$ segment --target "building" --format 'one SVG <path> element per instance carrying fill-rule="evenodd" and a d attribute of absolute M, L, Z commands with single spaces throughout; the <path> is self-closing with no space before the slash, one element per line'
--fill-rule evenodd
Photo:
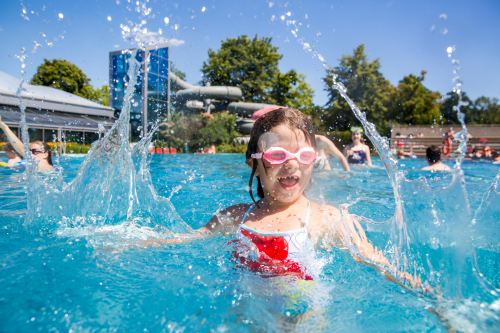
<path fill-rule="evenodd" d="M 130 121 L 130 142 L 136 142 L 140 140 L 142 129 L 146 132 L 151 129 L 152 125 L 165 116 L 169 116 L 170 110 L 169 106 L 170 102 L 169 61 L 169 44 L 162 44 L 146 47 L 145 51 L 139 50 L 136 55 L 136 60 L 142 63 L 141 73 L 142 73 L 131 100 Z M 115 110 L 115 115 L 117 118 L 123 108 L 126 85 L 129 80 L 127 73 L 129 67 L 127 61 L 131 56 L 131 50 L 122 50 L 109 53 L 109 70 L 109 80 L 110 84 L 109 95 L 110 106 Z"/>
<path fill-rule="evenodd" d="M 64 91 L 48 87 L 31 85 L 26 83 L 24 85 L 26 91 L 22 92 L 21 96 L 26 107 L 25 111 L 30 141 L 41 140 L 45 142 L 57 141 L 74 142 L 82 144 L 89 144 L 98 138 L 99 125 L 109 128 L 115 121 L 113 109 Z M 8 125 L 18 137 L 22 137 L 20 131 L 21 113 L 19 107 L 19 98 L 15 96 L 21 80 L 0 71 L 0 114 L 2 121 Z M 0 142 L 7 142 L 3 132 L 0 135 Z"/>

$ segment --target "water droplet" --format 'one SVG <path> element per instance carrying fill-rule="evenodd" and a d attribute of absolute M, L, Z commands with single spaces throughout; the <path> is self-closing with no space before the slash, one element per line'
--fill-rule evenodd
<path fill-rule="evenodd" d="M 111 21 L 112 20 L 111 16 L 109 16 L 107 17 L 108 21 Z"/>
<path fill-rule="evenodd" d="M 64 16 L 62 13 L 59 13 L 58 16 L 61 20 Z"/>
<path fill-rule="evenodd" d="M 203 7 L 202 10 L 203 13 L 206 9 L 206 7 Z"/>
<path fill-rule="evenodd" d="M 169 19 L 170 18 L 166 17 L 164 19 L 165 24 L 168 25 L 169 23 Z"/>

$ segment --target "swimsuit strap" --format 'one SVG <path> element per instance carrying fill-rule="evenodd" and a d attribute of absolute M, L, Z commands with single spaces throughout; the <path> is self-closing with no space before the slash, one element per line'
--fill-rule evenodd
<path fill-rule="evenodd" d="M 310 211 L 310 202 L 308 199 L 308 205 L 306 211 L 304 224 L 304 228 L 307 229 L 308 221 L 309 223 Z"/>
<path fill-rule="evenodd" d="M 253 203 L 249 208 L 244 215 L 244 216 L 241 222 L 239 223 L 243 224 L 246 218 L 251 210 L 252 209 L 256 206 Z"/>

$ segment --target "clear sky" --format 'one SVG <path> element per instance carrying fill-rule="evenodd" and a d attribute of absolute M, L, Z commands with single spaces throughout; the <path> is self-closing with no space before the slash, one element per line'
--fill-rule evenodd
<path fill-rule="evenodd" d="M 326 104 L 327 98 L 322 79 L 325 75 L 323 64 L 300 44 L 299 39 L 306 43 L 324 58 L 328 66 L 335 67 L 343 54 L 351 54 L 356 46 L 364 43 L 370 60 L 379 58 L 383 75 L 394 85 L 406 75 L 420 73 L 422 69 L 428 71 L 423 85 L 445 94 L 453 88 L 453 68 L 446 52 L 447 46 L 456 45 L 454 57 L 460 61 L 464 91 L 472 98 L 483 96 L 500 98 L 500 86 L 497 81 L 500 76 L 500 0 L 473 1 L 469 0 L 422 0 L 416 1 L 396 0 L 374 1 L 366 0 L 332 1 L 217 1 L 213 0 L 175 1 L 150 0 L 146 5 L 152 9 L 153 17 L 148 19 L 146 26 L 152 32 L 163 31 L 156 36 L 173 40 L 171 59 L 177 67 L 187 73 L 187 82 L 196 83 L 201 79 L 200 69 L 207 56 L 208 48 L 218 49 L 223 39 L 240 35 L 273 37 L 273 43 L 284 56 L 279 69 L 286 71 L 293 68 L 306 75 L 306 79 L 315 91 L 315 104 Z M 15 57 L 23 46 L 29 51 L 25 77 L 30 79 L 43 59 L 65 59 L 76 64 L 92 79 L 91 84 L 98 86 L 107 83 L 109 52 L 129 47 L 129 43 L 124 42 L 120 25 L 128 21 L 139 22 L 135 1 L 119 0 L 26 0 L 20 1 L 10 0 L 0 3 L 0 70 L 19 78 L 22 65 Z M 41 45 L 35 54 L 31 53 L 35 41 Z"/>

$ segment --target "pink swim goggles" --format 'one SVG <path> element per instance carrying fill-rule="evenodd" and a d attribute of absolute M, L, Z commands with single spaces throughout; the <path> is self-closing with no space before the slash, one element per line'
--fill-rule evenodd
<path fill-rule="evenodd" d="M 309 147 L 304 147 L 300 149 L 297 153 L 291 153 L 285 149 L 280 147 L 272 147 L 264 152 L 252 154 L 251 157 L 254 158 L 259 159 L 263 158 L 271 164 L 274 165 L 281 164 L 288 160 L 288 159 L 295 158 L 302 164 L 310 164 L 314 162 L 317 157 L 317 153 L 313 148 Z"/>

